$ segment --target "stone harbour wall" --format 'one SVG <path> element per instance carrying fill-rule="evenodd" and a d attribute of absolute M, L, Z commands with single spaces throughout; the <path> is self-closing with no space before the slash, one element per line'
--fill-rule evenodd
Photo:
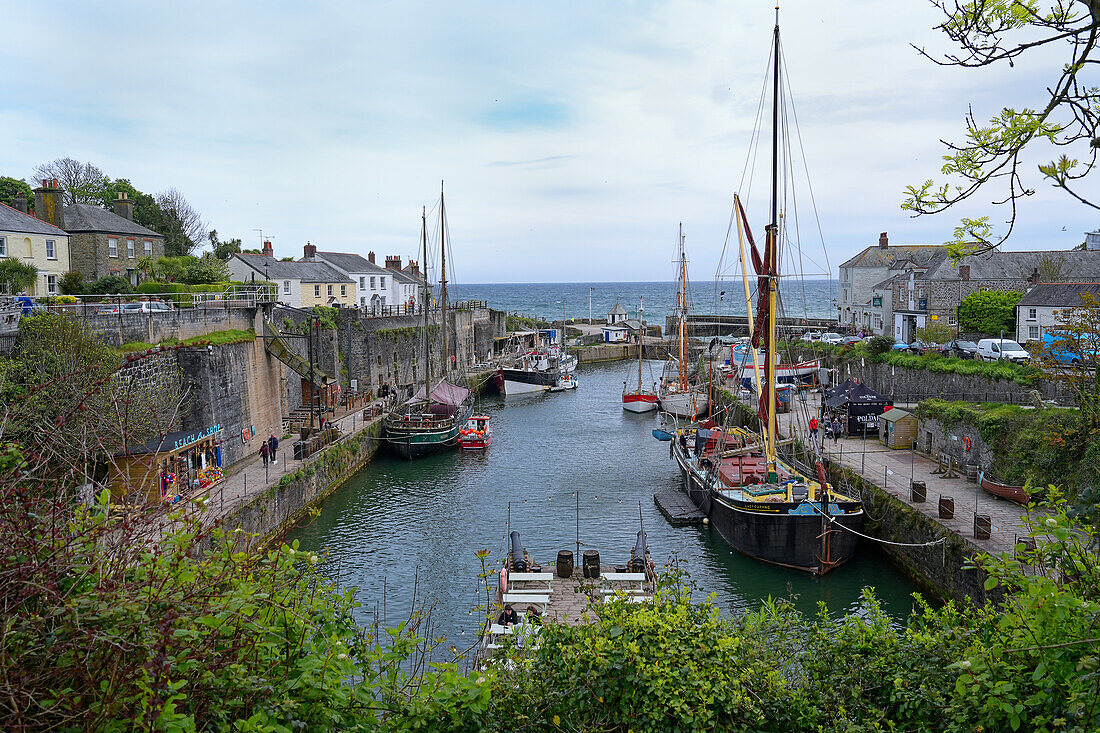
<path fill-rule="evenodd" d="M 66 313 L 83 319 L 90 329 L 109 345 L 115 347 L 128 343 L 144 343 L 155 344 L 167 339 L 185 340 L 222 330 L 246 330 L 254 328 L 255 308 L 234 308 L 230 309 L 210 307 L 182 308 L 168 312 L 146 313 L 98 314 L 94 313 L 95 303 L 86 306 L 75 305 L 65 309 Z"/>
<path fill-rule="evenodd" d="M 911 403 L 931 398 L 980 402 L 1005 402 L 1017 404 L 1031 404 L 1032 391 L 1038 391 L 1044 400 L 1053 400 L 1060 404 L 1072 405 L 1072 397 L 1064 392 L 1059 384 L 1042 379 L 1037 387 L 1030 387 L 1006 380 L 992 380 L 976 375 L 968 375 L 935 373 L 922 369 L 912 369 L 857 359 L 853 361 L 845 361 L 839 365 L 837 378 L 842 381 L 850 377 L 858 378 L 878 393 L 893 397 L 896 402 Z"/>

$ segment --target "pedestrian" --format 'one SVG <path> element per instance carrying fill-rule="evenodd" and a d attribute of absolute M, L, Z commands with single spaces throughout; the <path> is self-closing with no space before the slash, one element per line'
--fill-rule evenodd
<path fill-rule="evenodd" d="M 842 430 L 842 425 L 839 419 L 834 418 L 832 425 L 831 424 L 834 440 L 834 446 L 836 446 Z"/>
<path fill-rule="evenodd" d="M 268 440 L 269 451 L 273 464 L 277 465 L 277 452 L 279 445 L 279 441 L 276 436 L 272 433 Z"/>
<path fill-rule="evenodd" d="M 808 425 L 811 435 L 812 442 L 816 449 L 818 444 L 817 439 L 817 433 L 819 426 L 819 424 L 816 417 L 811 416 Z"/>
<path fill-rule="evenodd" d="M 263 441 L 260 448 L 259 452 L 265 466 L 265 468 L 268 464 L 270 452 L 270 447 L 267 441 Z"/>

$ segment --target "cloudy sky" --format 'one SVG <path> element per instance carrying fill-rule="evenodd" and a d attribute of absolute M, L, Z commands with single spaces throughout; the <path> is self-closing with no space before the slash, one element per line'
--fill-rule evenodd
<path fill-rule="evenodd" d="M 457 275 L 462 282 L 673 280 L 677 225 L 682 220 L 694 278 L 713 278 L 728 223 L 732 194 L 749 189 L 743 175 L 769 50 L 775 0 L 611 2 L 372 2 L 345 0 L 310 2 L 4 2 L 5 41 L 0 47 L 0 174 L 30 178 L 33 165 L 66 155 L 88 161 L 148 192 L 178 187 L 220 233 L 258 247 L 258 228 L 273 236 L 277 254 L 299 256 L 306 239 L 324 249 L 410 256 L 417 249 L 420 207 L 433 204 L 444 179 Z M 918 56 L 909 43 L 945 50 L 934 8 L 922 0 L 783 0 L 784 57 L 830 267 L 889 232 L 891 243 L 943 242 L 958 220 L 953 214 L 912 219 L 900 209 L 904 187 L 934 175 L 940 165 L 941 137 L 958 137 L 968 103 L 985 119 L 1007 104 L 1035 106 L 1059 61 L 1057 55 L 1027 60 L 1012 69 L 967 70 L 937 67 Z M 1022 212 L 1011 249 L 1074 247 L 1099 222 L 1084 209 L 1040 184 Z M 959 213 L 1004 219 L 984 198 Z M 803 232 L 815 230 L 807 195 L 798 202 Z M 762 205 L 749 213 L 761 230 L 767 214 Z"/>

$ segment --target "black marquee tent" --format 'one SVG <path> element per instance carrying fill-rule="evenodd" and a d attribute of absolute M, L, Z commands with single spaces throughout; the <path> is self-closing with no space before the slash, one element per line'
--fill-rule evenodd
<path fill-rule="evenodd" d="M 864 384 L 850 379 L 824 392 L 826 409 L 840 416 L 848 435 L 861 435 L 865 433 L 877 433 L 877 417 L 893 406 L 893 400 L 876 393 Z"/>

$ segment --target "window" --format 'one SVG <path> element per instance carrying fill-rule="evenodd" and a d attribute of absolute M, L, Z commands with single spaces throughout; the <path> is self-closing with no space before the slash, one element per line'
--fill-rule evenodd
<path fill-rule="evenodd" d="M 1028 336 L 1029 340 L 1039 340 L 1039 326 L 1035 325 L 1028 326 Z"/>
<path fill-rule="evenodd" d="M 118 258 L 117 239 L 113 238 L 108 238 L 108 257 Z"/>
<path fill-rule="evenodd" d="M 346 296 L 346 285 L 341 284 L 343 285 L 340 286 L 341 290 L 341 296 Z"/>
<path fill-rule="evenodd" d="M 333 296 L 333 285 L 329 284 L 328 286 L 327 284 L 327 294 L 329 297 Z"/>
<path fill-rule="evenodd" d="M 956 316 L 951 315 L 948 319 L 949 325 L 954 326 L 957 324 L 957 320 Z"/>
<path fill-rule="evenodd" d="M 1037 308 L 1028 308 L 1028 320 L 1035 320 L 1037 317 Z"/>
<path fill-rule="evenodd" d="M 149 240 L 144 240 L 144 252 L 145 256 L 152 256 L 152 242 Z"/>
<path fill-rule="evenodd" d="M 314 296 L 316 297 L 320 297 L 321 293 L 320 292 L 320 285 L 315 285 L 314 288 Z"/>
<path fill-rule="evenodd" d="M 52 275 L 47 275 L 47 291 L 49 295 L 58 295 L 57 280 L 57 275 Z"/>
<path fill-rule="evenodd" d="M 291 294 L 291 281 L 283 281 L 283 294 Z"/>
<path fill-rule="evenodd" d="M 0 256 L 7 256 L 6 237 L 0 236 Z"/>
<path fill-rule="evenodd" d="M 46 255 L 47 259 L 56 259 L 56 254 L 55 241 L 51 239 L 47 239 L 45 242 Z"/>
<path fill-rule="evenodd" d="M 364 276 L 360 276 L 359 279 L 359 287 L 360 291 L 365 289 L 365 285 L 366 277 Z"/>
<path fill-rule="evenodd" d="M 379 285 L 380 289 L 385 289 L 386 287 L 386 280 L 385 276 L 380 276 L 379 279 Z"/>
<path fill-rule="evenodd" d="M 363 307 L 367 306 L 366 305 L 366 300 L 367 300 L 365 296 L 361 296 L 363 297 L 360 297 L 360 305 Z"/>
<path fill-rule="evenodd" d="M 135 257 L 135 242 L 131 239 L 127 239 L 127 256 L 131 259 Z"/>

